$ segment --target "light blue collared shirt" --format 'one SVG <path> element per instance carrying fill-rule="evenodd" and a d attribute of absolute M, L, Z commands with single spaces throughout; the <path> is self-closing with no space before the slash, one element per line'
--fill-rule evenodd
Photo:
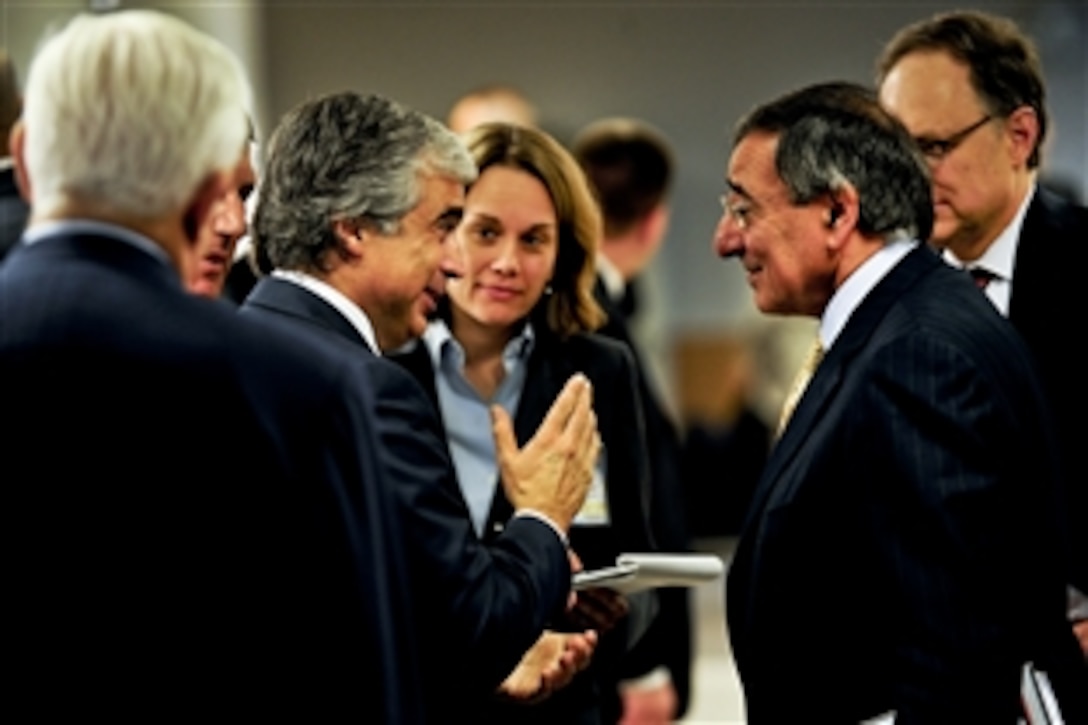
<path fill-rule="evenodd" d="M 464 377 L 465 353 L 444 321 L 436 321 L 429 324 L 422 337 L 435 371 L 436 390 L 453 460 L 462 494 L 468 506 L 474 527 L 478 535 L 482 535 L 488 518 L 498 479 L 496 456 L 489 407 L 497 403 L 513 418 L 516 414 L 527 373 L 527 364 L 535 342 L 535 336 L 531 325 L 527 323 L 521 333 L 508 342 L 503 353 L 505 375 L 492 400 L 484 400 Z"/>
<path fill-rule="evenodd" d="M 820 343 L 827 352 L 844 328 L 853 313 L 873 288 L 911 251 L 917 246 L 918 241 L 904 237 L 900 237 L 886 243 L 849 275 L 832 296 L 821 317 L 819 329 Z"/>

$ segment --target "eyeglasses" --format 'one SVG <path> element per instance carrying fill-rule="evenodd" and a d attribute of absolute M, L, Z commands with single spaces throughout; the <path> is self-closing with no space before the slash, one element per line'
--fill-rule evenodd
<path fill-rule="evenodd" d="M 724 213 L 733 220 L 737 227 L 743 230 L 749 226 L 750 222 L 750 214 L 752 210 L 752 202 L 746 199 L 731 199 L 731 193 L 724 193 L 720 196 L 719 201 Z"/>
<path fill-rule="evenodd" d="M 960 145 L 974 132 L 995 118 L 988 114 L 983 118 L 963 129 L 943 139 L 938 139 L 923 137 L 916 137 L 915 141 L 922 154 L 927 158 L 933 161 L 939 161 L 953 151 Z"/>

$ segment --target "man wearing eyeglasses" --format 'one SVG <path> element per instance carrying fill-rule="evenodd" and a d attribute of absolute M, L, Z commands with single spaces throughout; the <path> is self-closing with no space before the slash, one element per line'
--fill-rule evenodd
<path fill-rule="evenodd" d="M 935 223 L 931 240 L 953 265 L 967 268 L 993 304 L 1019 330 L 1037 360 L 1057 424 L 1057 436 L 1064 455 L 1070 551 L 1070 613 L 1083 650 L 1088 655 L 1088 574 L 1088 476 L 1071 454 L 1078 422 L 1084 411 L 1077 359 L 1070 352 L 1065 324 L 1055 317 L 1082 308 L 1083 294 L 1073 277 L 1086 267 L 1085 246 L 1088 241 L 1088 209 L 1070 203 L 1036 184 L 1041 149 L 1048 127 L 1041 65 L 1033 43 L 1009 19 L 973 12 L 943 13 L 901 29 L 887 44 L 876 66 L 881 103 L 907 127 L 929 162 L 934 200 Z"/>
<path fill-rule="evenodd" d="M 827 83 L 800 89 L 756 108 L 737 125 L 726 174 L 727 202 L 715 235 L 715 250 L 742 263 L 756 306 L 762 313 L 819 317 L 820 359 L 777 439 L 757 487 L 732 560 L 725 591 L 731 647 L 744 690 L 747 724 L 875 722 L 916 723 L 1015 723 L 1021 664 L 1033 660 L 1064 676 L 1078 667 L 1079 653 L 1064 620 L 1064 568 L 1055 499 L 1059 481 L 1038 383 L 1025 344 L 967 280 L 918 240 L 930 238 L 933 218 L 929 176 L 915 145 L 869 90 L 850 83 Z M 1087 712 L 1080 689 L 1054 678 L 1056 696 L 1071 718 Z"/>

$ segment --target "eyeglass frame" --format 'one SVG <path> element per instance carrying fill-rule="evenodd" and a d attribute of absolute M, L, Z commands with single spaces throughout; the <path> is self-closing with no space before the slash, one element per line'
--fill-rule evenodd
<path fill-rule="evenodd" d="M 757 200 L 742 186 L 727 182 L 729 189 L 721 193 L 718 200 L 724 215 L 731 219 L 738 229 L 744 231 L 749 229 L 753 223 L 752 214 L 756 212 L 765 212 L 771 204 L 778 204 L 774 197 L 763 200 Z M 801 206 L 791 201 L 787 197 L 784 202 L 787 206 Z M 734 200 L 730 198 L 735 195 L 740 199 Z"/>
<path fill-rule="evenodd" d="M 939 161 L 945 158 L 963 143 L 975 132 L 998 117 L 992 114 L 986 114 L 982 118 L 959 131 L 944 138 L 912 137 L 918 149 L 925 158 L 932 161 Z"/>

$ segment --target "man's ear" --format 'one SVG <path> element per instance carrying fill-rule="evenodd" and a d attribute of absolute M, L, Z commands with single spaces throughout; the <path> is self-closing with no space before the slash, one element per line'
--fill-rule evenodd
<path fill-rule="evenodd" d="M 1039 134 L 1039 120 L 1035 110 L 1029 106 L 1021 106 L 1011 113 L 1006 120 L 1005 124 L 1013 161 L 1018 166 L 1025 166 L 1035 147 Z"/>
<path fill-rule="evenodd" d="M 209 174 L 200 184 L 186 208 L 182 219 L 183 229 L 187 242 L 191 245 L 196 245 L 201 229 L 210 222 L 210 217 L 217 203 L 228 190 L 233 179 L 233 173 L 228 170 L 221 170 Z"/>
<path fill-rule="evenodd" d="M 845 184 L 828 195 L 825 204 L 825 224 L 829 231 L 828 243 L 831 248 L 839 248 L 850 233 L 857 227 L 860 213 L 860 201 L 857 191 L 852 184 Z"/>
<path fill-rule="evenodd" d="M 656 206 L 645 218 L 642 223 L 642 229 L 643 245 L 655 251 L 665 237 L 669 223 L 669 208 L 662 202 Z"/>
<path fill-rule="evenodd" d="M 333 232 L 337 239 L 337 252 L 344 261 L 348 261 L 363 257 L 365 248 L 364 244 L 371 232 L 360 219 L 337 219 L 332 226 Z"/>
<path fill-rule="evenodd" d="M 15 123 L 11 130 L 8 141 L 9 151 L 14 163 L 15 179 L 20 195 L 28 204 L 32 204 L 32 191 L 31 182 L 26 168 L 25 155 L 25 140 L 26 130 L 20 118 Z"/>

